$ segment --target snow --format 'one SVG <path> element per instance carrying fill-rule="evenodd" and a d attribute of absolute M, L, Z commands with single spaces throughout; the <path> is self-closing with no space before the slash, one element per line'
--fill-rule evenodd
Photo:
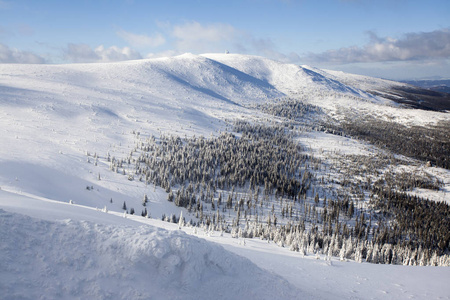
<path fill-rule="evenodd" d="M 321 107 L 338 119 L 355 115 L 367 114 L 408 125 L 424 125 L 435 124 L 441 120 L 448 120 L 448 114 L 444 113 L 427 111 L 402 107 L 393 101 L 378 96 L 374 96 L 364 91 L 388 89 L 394 87 L 400 88 L 408 87 L 409 85 L 388 80 L 359 75 L 350 74 L 337 71 L 323 70 L 305 65 L 301 66 L 282 63 L 261 57 L 236 54 L 204 54 L 203 56 L 218 61 L 267 83 L 283 93 L 286 97 L 299 98 L 306 102 Z"/>
<path fill-rule="evenodd" d="M 227 234 L 207 233 L 200 229 L 196 235 L 191 227 L 184 227 L 181 232 L 176 224 L 134 216 L 123 217 L 121 213 L 105 212 L 87 207 L 7 192 L 0 190 L 0 237 L 2 242 L 0 246 L 0 288 L 5 299 L 51 299 L 55 298 L 74 299 L 88 298 L 105 299 L 194 299 L 214 297 L 220 299 L 271 299 L 275 297 L 286 299 L 339 299 L 346 298 L 369 299 L 449 299 L 450 289 L 447 283 L 450 269 L 442 267 L 419 267 L 380 265 L 319 259 L 311 256 L 303 257 L 298 253 L 258 239 L 236 239 Z"/>
<path fill-rule="evenodd" d="M 237 247 L 231 246 L 225 248 L 247 257 L 260 266 L 269 270 L 275 270 L 292 284 L 311 295 L 310 299 L 440 299 L 448 299 L 450 290 L 445 281 L 449 274 L 445 267 L 435 271 L 431 268 L 418 268 L 403 266 L 361 264 L 353 262 L 343 262 L 335 260 L 330 261 L 318 260 L 314 257 L 300 258 L 298 254 L 289 252 L 275 254 L 268 252 L 254 250 L 253 240 L 248 240 L 245 247 Z M 259 240 L 254 243 L 264 243 Z"/>
<path fill-rule="evenodd" d="M 344 162 L 349 165 L 353 165 L 354 161 L 348 161 L 346 156 L 362 156 L 375 158 L 380 156 L 380 154 L 386 155 L 389 154 L 369 144 L 348 137 L 336 135 L 329 133 L 312 131 L 305 133 L 297 139 L 305 148 L 305 152 L 311 154 L 315 157 L 327 162 L 328 166 L 340 166 Z M 437 167 L 428 167 L 422 162 L 399 155 L 396 155 L 400 163 L 394 166 L 390 166 L 384 170 L 380 169 L 379 172 L 390 171 L 403 172 L 426 177 L 430 175 L 440 180 L 444 185 L 438 190 L 415 188 L 411 191 L 407 191 L 409 194 L 433 201 L 450 203 L 450 170 Z M 342 172 L 334 173 L 329 169 L 319 175 L 326 177 L 330 175 L 336 179 L 342 176 Z"/>
<path fill-rule="evenodd" d="M 327 299 L 346 298 L 369 299 L 405 299 L 410 298 L 449 299 L 450 292 L 446 280 L 450 277 L 449 268 L 411 267 L 361 264 L 303 257 L 266 241 L 234 239 L 227 234 L 209 233 L 199 230 L 198 235 L 188 226 L 178 231 L 178 225 L 159 221 L 162 213 L 189 216 L 186 211 L 167 202 L 165 191 L 110 171 L 106 159 L 107 153 L 118 158 L 126 157 L 139 139 L 164 134 L 213 136 L 226 128 L 226 120 L 237 118 L 246 120 L 268 117 L 249 108 L 253 104 L 276 98 L 295 97 L 319 106 L 336 118 L 342 118 L 349 113 L 357 114 L 368 113 L 407 124 L 426 124 L 448 119 L 448 114 L 400 108 L 391 101 L 363 93 L 364 84 L 391 84 L 384 81 L 324 71 L 310 67 L 285 64 L 259 57 L 229 54 L 185 55 L 176 57 L 102 64 L 45 65 L 0 65 L 0 287 L 2 299 L 162 299 L 203 299 L 207 298 L 230 299 Z M 348 138 L 322 133 L 309 133 L 299 140 L 321 159 L 338 159 L 337 154 L 372 155 L 372 149 L 367 145 Z M 446 170 L 434 168 L 430 171 L 443 180 L 445 187 L 439 192 L 415 191 L 436 201 L 449 201 L 450 175 Z M 150 219 L 140 217 L 143 194 L 148 195 Z M 137 215 L 123 217 L 122 204 L 135 208 Z"/>
<path fill-rule="evenodd" d="M 361 91 L 358 91 L 353 88 L 331 78 L 318 73 L 313 70 L 292 64 L 285 64 L 261 57 L 247 55 L 233 54 L 204 54 L 203 56 L 216 60 L 250 75 L 263 81 L 271 84 L 286 95 L 289 95 L 306 89 L 310 92 L 325 91 L 337 91 L 350 94 L 360 95 Z"/>
<path fill-rule="evenodd" d="M 146 225 L 134 227 L 116 224 L 112 225 L 67 219 L 55 222 L 39 220 L 7 212 L 0 210 L 1 261 L 0 286 L 4 299 L 165 299 L 188 299 L 211 298 L 224 299 L 237 298 L 272 299 L 278 296 L 292 299 L 301 292 L 280 277 L 259 268 L 247 259 L 231 253 L 216 245 L 187 235 L 182 232 L 165 230 Z"/>
<path fill-rule="evenodd" d="M 393 87 L 409 87 L 410 85 L 404 83 L 383 79 L 366 76 L 347 73 L 341 71 L 327 70 L 322 70 L 316 69 L 320 72 L 324 74 L 328 74 L 332 76 L 337 80 L 341 81 L 347 84 L 363 90 L 368 90 L 376 88 L 382 88 L 387 89 Z"/>

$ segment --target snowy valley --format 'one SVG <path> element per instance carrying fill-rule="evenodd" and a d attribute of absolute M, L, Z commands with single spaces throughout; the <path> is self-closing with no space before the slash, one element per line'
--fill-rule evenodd
<path fill-rule="evenodd" d="M 0 65 L 0 281 L 1 299 L 269 299 L 276 297 L 283 299 L 449 299 L 450 291 L 447 281 L 450 275 L 450 103 L 447 98 L 422 98 L 424 91 L 403 83 L 277 62 L 261 57 L 232 54 L 185 54 L 176 57 L 98 64 L 42 65 Z"/>

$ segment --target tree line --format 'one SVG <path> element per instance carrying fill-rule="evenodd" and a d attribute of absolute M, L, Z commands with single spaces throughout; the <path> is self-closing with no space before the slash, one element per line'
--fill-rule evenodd
<path fill-rule="evenodd" d="M 111 170 L 123 173 L 130 180 L 136 180 L 162 187 L 168 194 L 167 200 L 178 206 L 185 207 L 199 220 L 194 225 L 207 227 L 213 230 L 226 231 L 245 238 L 259 237 L 307 254 L 338 256 L 342 259 L 352 259 L 377 263 L 437 265 L 449 265 L 449 205 L 436 203 L 393 192 L 394 185 L 403 180 L 399 175 L 395 181 L 387 175 L 385 179 L 374 183 L 350 180 L 339 183 L 354 192 L 327 193 L 320 198 L 318 192 L 324 179 L 317 178 L 315 172 L 320 161 L 295 142 L 293 134 L 285 125 L 267 125 L 236 121 L 232 133 L 228 132 L 212 138 L 197 137 L 183 138 L 166 134 L 158 138 L 153 136 L 138 142 L 126 159 L 109 158 Z M 167 221 L 178 221 L 172 216 L 163 216 Z M 363 201 L 365 205 L 356 205 L 358 198 Z M 370 201 L 364 200 L 370 191 Z M 426 184 L 419 182 L 412 180 L 413 184 Z"/>

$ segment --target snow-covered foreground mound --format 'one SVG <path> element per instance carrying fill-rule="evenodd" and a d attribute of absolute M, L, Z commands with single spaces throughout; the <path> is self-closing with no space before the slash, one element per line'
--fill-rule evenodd
<path fill-rule="evenodd" d="M 225 299 L 322 299 L 353 298 L 364 299 L 449 298 L 449 268 L 427 268 L 362 264 L 304 257 L 267 241 L 234 239 L 228 234 L 198 234 L 208 240 L 219 244 L 242 257 L 231 254 L 220 247 L 179 231 L 177 225 L 160 221 L 162 214 L 188 215 L 186 210 L 169 203 L 165 190 L 110 171 L 106 155 L 124 159 L 132 151 L 138 136 L 174 134 L 181 137 L 196 135 L 209 136 L 226 129 L 227 121 L 235 118 L 249 120 L 269 117 L 251 107 L 275 98 L 294 97 L 319 106 L 339 119 L 349 113 L 393 117 L 405 123 L 424 124 L 440 119 L 447 120 L 447 114 L 400 108 L 389 100 L 367 94 L 364 90 L 389 83 L 276 62 L 257 57 L 219 54 L 202 56 L 184 55 L 178 57 L 104 64 L 50 65 L 0 65 L 0 210 L 0 259 L 0 299 L 206 299 L 210 298 Z M 301 141 L 318 153 L 342 151 L 346 144 L 351 153 L 357 153 L 357 142 L 323 133 L 310 133 Z M 122 204 L 141 212 L 143 195 L 149 195 L 147 207 L 153 220 L 137 216 L 121 217 Z M 109 213 L 98 211 L 94 207 L 107 208 Z M 183 228 L 186 232 L 194 234 L 193 228 Z M 77 205 L 68 205 L 71 200 Z"/>
<path fill-rule="evenodd" d="M 450 299 L 450 288 L 447 283 L 450 273 L 450 268 L 379 265 L 362 263 L 318 260 L 313 256 L 303 257 L 298 253 L 258 239 L 237 239 L 228 234 L 205 234 L 200 228 L 197 235 L 205 240 L 192 236 L 194 229 L 186 227 L 182 229 L 191 235 L 181 232 L 177 224 L 133 216 L 123 218 L 121 214 L 112 212 L 106 213 L 92 208 L 0 191 L 0 299 L 207 299 L 211 298 L 224 299 Z M 235 255 L 214 244 L 221 244 L 226 249 L 240 256 Z"/>
<path fill-rule="evenodd" d="M 275 299 L 279 297 L 286 299 L 294 299 L 299 293 L 295 288 L 279 277 L 259 268 L 248 260 L 225 250 L 221 247 L 178 231 L 168 231 L 150 226 L 141 226 L 137 227 L 99 224 L 83 221 L 68 220 L 53 222 L 37 219 L 0 210 L 0 287 L 2 299 L 213 299 Z"/>

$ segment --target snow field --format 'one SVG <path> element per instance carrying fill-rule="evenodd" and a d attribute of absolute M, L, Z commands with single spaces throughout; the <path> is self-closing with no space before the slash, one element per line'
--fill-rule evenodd
<path fill-rule="evenodd" d="M 448 119 L 447 114 L 400 108 L 391 101 L 369 95 L 359 89 L 392 83 L 373 79 L 322 71 L 310 67 L 287 65 L 260 58 L 237 55 L 209 54 L 202 56 L 188 54 L 179 57 L 104 64 L 52 65 L 0 65 L 0 210 L 0 290 L 4 299 L 168 299 L 200 299 L 207 298 L 230 299 L 331 299 L 344 298 L 367 299 L 449 299 L 450 291 L 446 281 L 450 276 L 448 268 L 407 267 L 318 260 L 313 257 L 304 257 L 265 241 L 234 239 L 226 234 L 220 238 L 218 233 L 206 233 L 200 229 L 198 235 L 209 242 L 191 237 L 194 229 L 183 228 L 189 235 L 177 231 L 178 225 L 156 220 L 164 213 L 188 216 L 186 211 L 168 203 L 164 191 L 109 171 L 105 159 L 107 151 L 119 158 L 126 157 L 136 141 L 134 131 L 146 135 L 174 134 L 181 137 L 196 135 L 211 136 L 226 128 L 226 119 L 255 119 L 269 117 L 246 107 L 273 98 L 294 97 L 319 106 L 336 118 L 365 113 L 407 124 L 426 124 Z M 301 143 L 322 159 L 339 159 L 338 154 L 371 155 L 371 149 L 353 140 L 322 133 L 310 133 Z M 443 179 L 445 187 L 440 192 L 414 191 L 433 200 L 449 202 L 450 174 L 445 170 L 433 168 L 432 172 Z M 149 196 L 148 208 L 153 219 L 132 216 L 122 217 L 123 201 L 140 215 L 143 194 Z M 239 255 L 233 255 L 210 242 L 222 244 L 226 249 Z M 95 166 L 94 152 L 101 157 Z M 105 207 L 110 213 L 101 212 Z"/>
<path fill-rule="evenodd" d="M 0 285 L 4 299 L 51 299 L 55 298 L 74 299 L 127 299 L 131 297 L 139 299 L 194 299 L 215 297 L 219 299 L 268 299 L 275 297 L 286 299 L 342 299 L 346 298 L 367 299 L 449 299 L 450 290 L 446 282 L 450 271 L 448 267 L 415 267 L 384 265 L 326 260 L 322 257 L 310 256 L 303 257 L 298 253 L 258 239 L 237 239 L 225 234 L 186 227 L 181 228 L 188 234 L 181 232 L 176 224 L 129 215 L 125 219 L 121 213 L 110 212 L 106 213 L 92 208 L 0 191 L 0 235 L 1 239 L 0 248 Z M 226 250 L 213 244 L 221 244 Z"/>
<path fill-rule="evenodd" d="M 182 299 L 216 298 L 221 299 L 271 299 L 278 296 L 293 300 L 299 291 L 278 276 L 262 270 L 245 258 L 233 254 L 214 244 L 187 235 L 179 231 L 168 231 L 150 226 L 108 225 L 68 219 L 54 222 L 40 220 L 0 210 L 1 261 L 0 286 L 3 299 Z"/>

